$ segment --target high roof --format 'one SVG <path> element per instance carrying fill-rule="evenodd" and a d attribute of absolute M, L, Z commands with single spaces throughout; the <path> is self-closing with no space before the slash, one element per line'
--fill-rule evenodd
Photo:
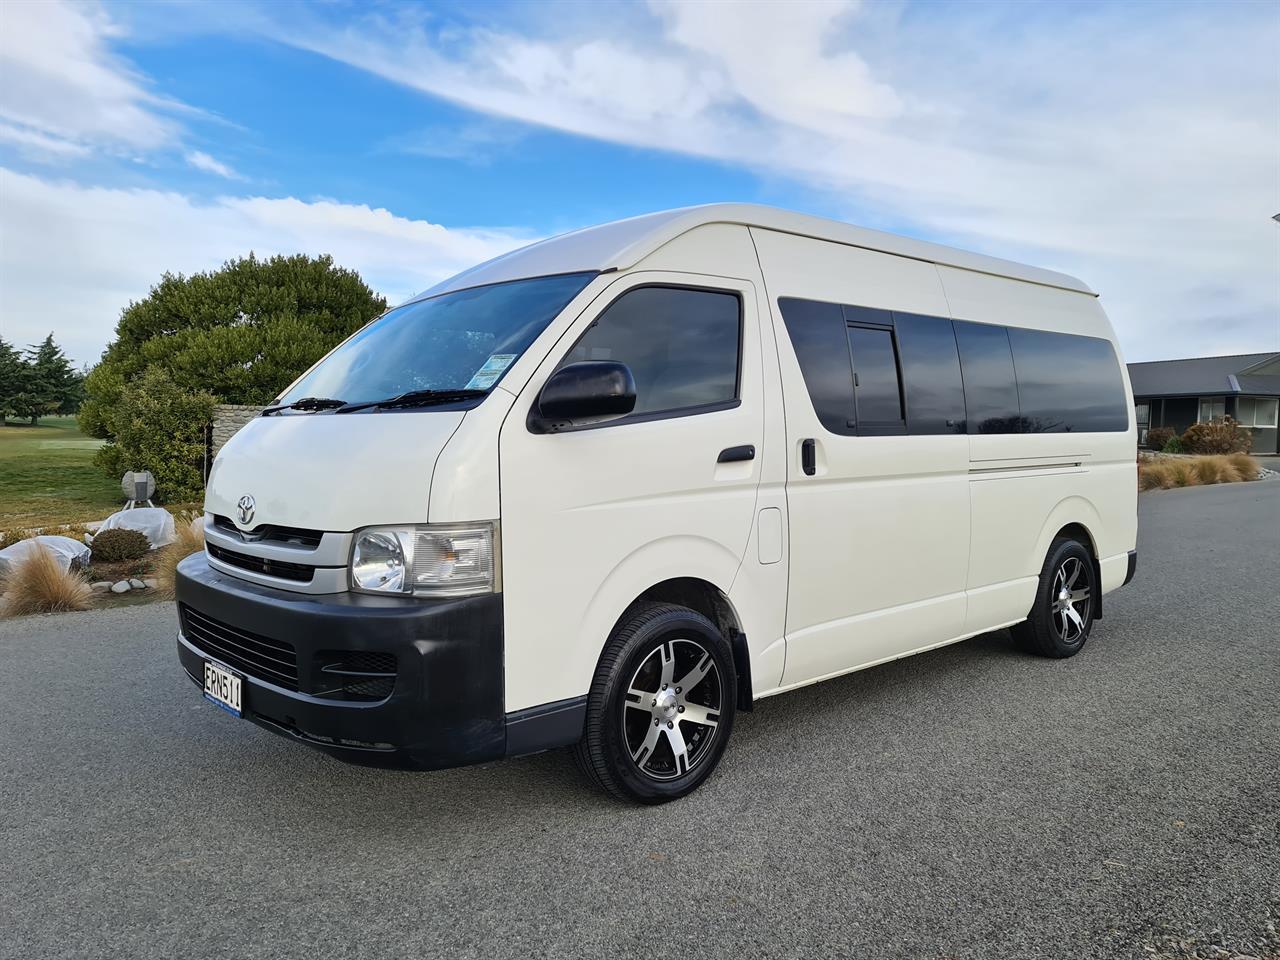
<path fill-rule="evenodd" d="M 1250 374 L 1245 372 L 1280 357 L 1280 352 L 1263 353 L 1132 363 L 1128 367 L 1134 396 L 1219 395 L 1243 393 L 1280 394 L 1280 376 Z"/>
<path fill-rule="evenodd" d="M 479 285 L 550 274 L 628 269 L 666 243 L 699 226 L 718 223 L 739 224 L 811 237 L 949 266 L 1051 286 L 1093 295 L 1093 291 L 1078 279 L 1059 273 L 945 246 L 761 205 L 730 203 L 718 203 L 659 212 L 590 227 L 540 241 L 478 265 L 436 285 L 414 299 Z"/>

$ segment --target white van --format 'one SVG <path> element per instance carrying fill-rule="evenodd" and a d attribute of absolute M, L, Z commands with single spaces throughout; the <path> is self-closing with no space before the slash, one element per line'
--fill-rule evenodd
<path fill-rule="evenodd" d="M 204 504 L 207 549 L 179 566 L 180 660 L 209 700 L 261 725 L 355 763 L 434 769 L 573 745 L 587 774 L 612 795 L 659 803 L 693 791 L 720 762 L 738 712 L 764 697 L 1008 626 L 1032 653 L 1064 658 L 1080 651 L 1107 593 L 1131 580 L 1136 566 L 1136 439 L 1130 384 L 1098 297 L 1078 280 L 1056 273 L 780 210 L 730 203 L 652 214 L 545 240 L 462 273 L 366 325 L 304 374 L 218 454 Z"/>

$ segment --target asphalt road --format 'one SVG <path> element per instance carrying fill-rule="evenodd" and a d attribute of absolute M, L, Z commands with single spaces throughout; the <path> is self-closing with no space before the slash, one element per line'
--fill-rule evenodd
<path fill-rule="evenodd" d="M 203 701 L 175 661 L 173 612 L 165 605 L 0 622 L 0 957 L 161 957 L 532 956 L 1036 958 L 1280 956 L 1280 481 L 1144 494 L 1137 581 L 1114 595 L 1083 654 L 1054 663 L 1018 654 L 1002 632 L 767 701 L 740 718 L 722 768 L 694 797 L 661 808 L 635 809 L 591 792 L 563 752 L 442 773 L 395 773 L 349 767 L 232 718 Z"/>

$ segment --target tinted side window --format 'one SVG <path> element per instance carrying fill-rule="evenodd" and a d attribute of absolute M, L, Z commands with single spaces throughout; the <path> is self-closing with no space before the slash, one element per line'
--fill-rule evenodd
<path fill-rule="evenodd" d="M 833 433 L 850 435 L 854 433 L 854 413 L 853 382 L 844 316 L 840 305 L 792 298 L 780 298 L 779 306 L 815 411 L 822 425 Z"/>
<path fill-rule="evenodd" d="M 903 432 L 904 422 L 893 332 L 891 329 L 866 327 L 851 325 L 847 327 L 849 347 L 853 360 L 855 405 L 859 433 L 879 432 L 885 428 L 896 428 L 896 432 Z"/>
<path fill-rule="evenodd" d="M 956 320 L 954 327 L 960 357 L 967 410 L 967 426 L 969 434 L 986 433 L 1020 433 L 1018 394 L 1008 333 L 1005 327 Z"/>
<path fill-rule="evenodd" d="M 914 435 L 965 433 L 965 398 L 955 334 L 950 319 L 938 317 L 894 312 L 894 317 L 904 384 L 909 432 Z"/>
<path fill-rule="evenodd" d="M 730 402 L 737 398 L 741 321 L 740 299 L 733 293 L 660 287 L 643 287 L 625 293 L 603 311 L 562 362 L 561 366 L 583 360 L 615 360 L 629 365 L 637 385 L 637 402 L 631 417 Z"/>
<path fill-rule="evenodd" d="M 1017 328 L 1009 328 L 1009 335 L 1017 379 L 1022 429 L 1028 432 L 1080 432 L 1125 431 L 1128 426 L 1128 408 L 1117 358 L 1111 344 L 1105 339 Z"/>

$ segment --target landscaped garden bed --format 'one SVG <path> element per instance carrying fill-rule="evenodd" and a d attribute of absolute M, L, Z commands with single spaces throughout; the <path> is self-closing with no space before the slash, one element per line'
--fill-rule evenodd
<path fill-rule="evenodd" d="M 31 556 L 7 570 L 0 571 L 0 618 L 37 613 L 95 609 L 173 597 L 173 571 L 183 558 L 204 548 L 200 515 L 184 510 L 175 515 L 174 541 L 153 550 L 145 537 L 123 549 L 93 549 L 91 544 L 87 563 L 67 567 L 50 549 L 41 547 Z M 63 537 L 77 541 L 85 539 L 85 525 L 4 532 L 0 548 L 40 536 Z M 130 530 L 107 530 L 100 534 L 103 544 L 126 542 L 132 538 L 119 535 L 136 533 Z"/>
<path fill-rule="evenodd" d="M 1139 487 L 1142 491 L 1258 480 L 1267 476 L 1271 472 L 1264 469 L 1257 460 L 1246 454 L 1197 455 L 1143 452 L 1138 456 Z"/>

